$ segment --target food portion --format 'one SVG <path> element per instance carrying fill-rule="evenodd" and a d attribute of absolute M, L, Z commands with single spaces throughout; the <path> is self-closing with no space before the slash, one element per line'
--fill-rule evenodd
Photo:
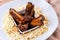
<path fill-rule="evenodd" d="M 28 4 L 21 7 L 20 6 L 15 8 L 10 8 L 9 11 L 7 11 L 6 16 L 4 17 L 3 23 L 4 23 L 4 27 L 3 27 L 4 32 L 6 32 L 7 35 L 9 40 L 35 40 L 35 38 L 41 35 L 45 32 L 48 31 L 48 28 L 47 25 L 48 25 L 48 20 L 47 17 L 45 15 L 43 15 L 41 11 L 40 8 L 34 6 L 31 2 L 28 2 Z M 26 33 L 21 34 L 21 32 L 26 32 Z M 26 31 L 28 31 L 27 33 Z M 34 29 L 32 30 L 32 29 Z M 20 32 L 20 31 L 22 31 Z M 18 9 L 18 10 L 17 10 Z"/>
<path fill-rule="evenodd" d="M 34 5 L 31 2 L 28 2 L 28 4 L 26 5 L 26 9 L 24 9 L 20 11 L 17 11 L 15 9 L 11 8 L 9 10 L 10 15 L 13 17 L 14 20 L 14 19 L 17 25 L 17 26 L 22 32 L 31 29 L 38 26 L 41 26 L 44 25 L 44 20 L 45 20 L 45 17 L 42 14 L 39 15 L 39 17 L 35 18 L 34 15 L 35 14 Z M 24 11 L 23 10 L 24 10 Z M 22 11 L 23 11 L 23 12 Z M 23 13 L 24 12 L 24 13 Z"/>

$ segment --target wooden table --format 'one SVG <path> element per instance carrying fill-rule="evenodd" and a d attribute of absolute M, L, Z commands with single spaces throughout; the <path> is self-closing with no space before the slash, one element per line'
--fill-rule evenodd
<path fill-rule="evenodd" d="M 13 0 L 0 0 L 0 6 L 4 4 L 5 3 L 12 1 Z"/>

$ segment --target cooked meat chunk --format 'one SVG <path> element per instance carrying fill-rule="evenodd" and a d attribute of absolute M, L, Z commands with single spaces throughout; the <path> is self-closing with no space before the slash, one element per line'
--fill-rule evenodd
<path fill-rule="evenodd" d="M 17 26 L 22 32 L 27 30 L 28 26 L 28 23 L 24 24 L 23 25 L 21 24 L 20 24 Z"/>
<path fill-rule="evenodd" d="M 29 3 L 27 4 L 25 13 L 27 16 L 27 14 L 31 16 L 34 15 L 34 6 L 31 2 L 27 2 Z"/>
<path fill-rule="evenodd" d="M 27 6 L 26 7 L 26 12 L 31 13 L 32 8 L 33 6 L 31 2 L 28 2 Z"/>
<path fill-rule="evenodd" d="M 30 24 L 33 26 L 39 26 L 43 25 L 43 23 L 44 19 L 45 19 L 43 15 L 41 15 L 38 17 L 33 19 Z"/>
<path fill-rule="evenodd" d="M 34 17 L 34 13 L 35 13 L 34 9 L 34 5 L 30 2 L 28 2 L 28 3 L 25 10 L 24 17 L 25 18 L 22 23 L 23 23 L 23 24 L 31 21 Z"/>
<path fill-rule="evenodd" d="M 24 17 L 18 13 L 15 9 L 11 8 L 10 8 L 9 12 L 12 17 L 19 23 L 21 23 L 24 19 Z"/>
<path fill-rule="evenodd" d="M 34 13 L 35 13 L 34 9 L 34 5 L 30 2 L 29 1 L 26 7 L 24 18 L 25 18 L 24 22 L 28 22 L 32 20 L 34 17 Z"/>

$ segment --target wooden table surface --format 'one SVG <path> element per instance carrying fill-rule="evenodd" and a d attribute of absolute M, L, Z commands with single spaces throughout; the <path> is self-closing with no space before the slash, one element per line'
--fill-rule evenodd
<path fill-rule="evenodd" d="M 60 6 L 60 1 L 56 1 L 50 0 L 53 2 L 50 2 L 54 8 L 57 14 L 59 23 L 58 26 L 58 27 L 54 33 L 56 37 L 58 37 L 59 40 L 60 38 L 60 36 L 57 35 L 60 35 L 60 24 L 59 26 L 60 22 L 60 8 L 59 4 Z M 1 6 L 6 3 L 14 0 L 0 0 L 0 6 Z M 58 34 L 58 32 L 59 32 L 59 33 Z"/>
<path fill-rule="evenodd" d="M 8 2 L 12 1 L 14 0 L 0 0 L 0 6 Z"/>

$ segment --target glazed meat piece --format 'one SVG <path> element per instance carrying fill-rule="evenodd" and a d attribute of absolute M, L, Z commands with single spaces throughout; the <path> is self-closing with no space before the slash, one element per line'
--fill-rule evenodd
<path fill-rule="evenodd" d="M 25 11 L 26 12 L 22 14 L 24 14 L 24 18 L 25 18 L 22 23 L 23 23 L 23 24 L 31 21 L 34 17 L 34 13 L 35 13 L 34 9 L 34 5 L 30 2 L 29 1 L 26 7 Z"/>
<path fill-rule="evenodd" d="M 35 13 L 34 9 L 34 5 L 30 2 L 27 3 L 29 4 L 27 4 L 24 16 L 25 20 L 22 22 L 25 23 L 31 21 L 34 17 L 34 13 Z"/>
<path fill-rule="evenodd" d="M 42 15 L 41 15 L 38 17 L 33 19 L 30 24 L 33 26 L 40 26 L 44 24 L 43 22 L 45 19 L 46 18 Z"/>
<path fill-rule="evenodd" d="M 30 2 L 29 1 L 26 7 L 26 12 L 31 13 L 31 11 L 33 7 L 32 3 Z"/>
<path fill-rule="evenodd" d="M 33 16 L 35 12 L 34 9 L 34 5 L 30 2 L 29 1 L 26 7 L 25 14 L 26 15 L 30 15 L 32 17 Z"/>
<path fill-rule="evenodd" d="M 10 14 L 13 18 L 14 19 L 19 23 L 21 23 L 24 19 L 24 17 L 18 13 L 15 9 L 11 8 L 10 8 L 9 12 Z"/>
<path fill-rule="evenodd" d="M 34 7 L 33 5 L 30 15 L 32 17 L 34 17 L 34 12 L 35 14 Z"/>
<path fill-rule="evenodd" d="M 17 26 L 22 32 L 27 30 L 28 26 L 28 23 L 24 24 L 23 25 L 21 24 L 20 24 Z"/>

